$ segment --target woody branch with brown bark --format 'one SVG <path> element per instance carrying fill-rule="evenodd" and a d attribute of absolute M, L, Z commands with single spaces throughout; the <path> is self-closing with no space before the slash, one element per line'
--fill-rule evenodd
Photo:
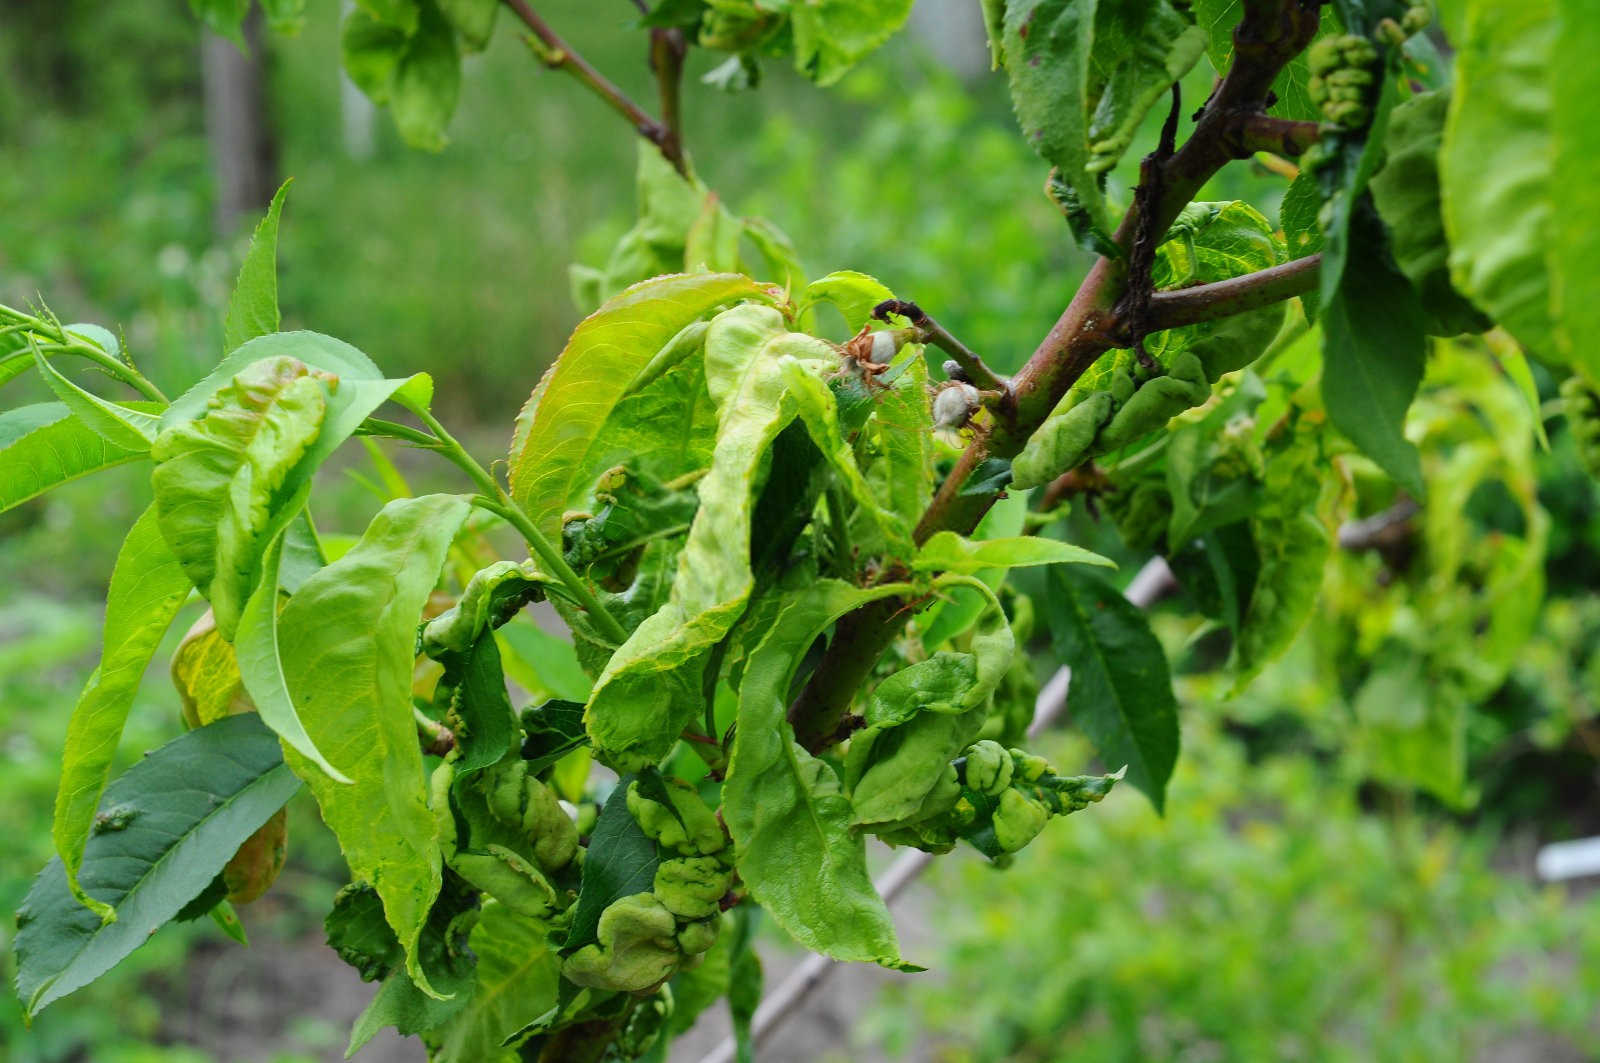
<path fill-rule="evenodd" d="M 1147 158 L 1139 191 L 1113 238 L 1123 255 L 1098 259 L 1067 307 L 1010 385 L 1008 395 L 977 433 L 925 512 L 914 534 L 919 544 L 943 529 L 970 535 L 999 493 L 967 487 L 972 473 L 989 458 L 1013 458 L 1074 383 L 1105 351 L 1136 341 L 1117 312 L 1128 287 L 1128 265 L 1139 231 L 1163 233 L 1209 179 L 1230 162 L 1263 149 L 1298 155 L 1315 141 L 1315 123 L 1288 122 L 1266 115 L 1273 81 L 1289 61 L 1309 44 L 1317 31 L 1321 6 L 1314 0 L 1245 0 L 1243 17 L 1234 32 L 1234 61 L 1199 113 L 1191 137 L 1169 155 Z M 851 701 L 908 618 L 904 600 L 884 598 L 840 619 L 829 647 L 788 714 L 798 740 L 814 753 L 844 739 L 851 729 L 847 714 Z M 1256 274 L 1141 300 L 1144 330 L 1151 331 L 1223 317 L 1307 292 L 1316 284 L 1319 259 L 1315 256 Z"/>

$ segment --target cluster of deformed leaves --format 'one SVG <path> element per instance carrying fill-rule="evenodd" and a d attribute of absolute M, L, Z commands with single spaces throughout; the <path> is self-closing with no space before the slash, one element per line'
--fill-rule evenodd
<path fill-rule="evenodd" d="M 428 378 L 388 379 L 361 351 L 319 333 L 279 331 L 274 258 L 281 192 L 243 264 L 217 368 L 170 403 L 136 372 L 109 331 L 0 309 L 0 382 L 34 368 L 60 401 L 0 414 L 0 509 L 102 467 L 148 460 L 154 500 L 126 538 L 108 592 L 103 656 L 69 723 L 54 830 L 58 851 L 20 913 L 18 987 L 30 1014 L 101 974 L 167 921 L 211 913 L 226 929 L 282 866 L 284 801 L 305 785 L 352 872 L 325 923 L 331 945 L 380 990 L 352 1033 L 352 1052 L 385 1025 L 422 1037 L 436 1061 L 554 1057 L 581 1033 L 630 1058 L 664 1059 L 666 1042 L 723 995 L 744 1037 L 761 980 L 750 942 L 756 905 L 801 944 L 829 956 L 911 970 L 867 867 L 868 837 L 943 853 L 962 841 L 1004 864 L 1057 816 L 1087 808 L 1124 777 L 1161 808 L 1180 738 L 1166 655 L 1144 614 L 1090 568 L 1111 562 L 1058 537 L 1060 512 L 1031 512 L 1062 473 L 1092 471 L 1093 495 L 1135 553 L 1166 556 L 1194 607 L 1226 636 L 1236 687 L 1285 650 L 1318 600 L 1340 490 L 1365 510 L 1429 493 L 1417 570 L 1395 556 L 1370 595 L 1334 603 L 1360 637 L 1340 650 L 1369 772 L 1462 802 L 1461 713 L 1500 683 L 1533 622 L 1546 533 L 1530 472 L 1527 365 L 1502 353 L 1519 392 L 1484 359 L 1453 358 L 1412 408 L 1430 340 L 1500 322 L 1535 351 L 1590 377 L 1566 387 L 1567 410 L 1595 448 L 1594 362 L 1572 276 L 1593 231 L 1549 232 L 1550 180 L 1504 158 L 1503 119 L 1568 178 L 1594 134 L 1571 113 L 1567 31 L 1585 28 L 1573 2 L 1542 0 L 1538 19 L 1472 0 L 1452 83 L 1398 0 L 1337 0 L 1312 51 L 1278 79 L 1279 114 L 1323 120 L 1320 144 L 1284 200 L 1282 234 L 1245 203 L 1190 203 L 1158 244 L 1150 278 L 1162 291 L 1228 280 L 1322 250 L 1321 286 L 1299 314 L 1276 305 L 1144 337 L 1145 352 L 1111 351 L 1083 375 L 1013 461 L 985 461 L 962 490 L 1001 497 L 971 535 L 918 529 L 954 453 L 936 427 L 921 327 L 873 318 L 893 294 L 871 276 L 842 271 L 808 282 L 789 241 L 766 223 L 735 217 L 693 173 L 647 145 L 640 154 L 638 219 L 603 267 L 573 271 L 583 320 L 517 416 L 502 486 L 437 423 Z M 986 0 L 983 11 L 1020 120 L 1081 243 L 1115 256 L 1105 180 L 1151 109 L 1201 56 L 1226 57 L 1232 21 L 1219 1 Z M 485 46 L 498 5 L 490 0 L 362 0 L 344 27 L 345 67 L 415 143 L 437 148 L 455 102 L 461 53 Z M 781 56 L 824 84 L 882 43 L 908 14 L 900 0 L 661 0 L 643 21 L 731 55 L 714 81 L 751 83 L 760 57 Z M 476 493 L 397 497 L 336 551 L 325 550 L 307 509 L 315 472 L 354 434 L 396 437 L 444 455 L 468 473 Z M 871 606 L 908 622 L 832 734 L 801 744 L 789 715 L 847 616 Z M 111 783 L 108 774 L 136 685 L 191 594 L 210 604 L 170 662 L 187 732 Z M 1070 668 L 1072 718 L 1115 774 L 1064 776 L 1022 748 L 1039 682 L 1020 645 Z M 61 372 L 74 355 L 146 393 L 140 403 L 108 400 Z M 1004 414 L 1002 387 L 945 425 L 954 440 Z M 497 559 L 482 532 L 497 520 L 523 535 L 533 559 Z M 1492 528 L 1460 519 L 1492 486 L 1513 500 Z M 247 4 L 195 1 L 211 26 L 234 33 Z M 524 613 L 546 601 L 569 625 L 570 643 Z M 388 401 L 415 415 L 427 432 L 373 416 Z M 855 336 L 843 346 L 822 337 L 835 310 Z M 1347 461 L 1329 422 L 1372 461 Z M 285 0 L 266 7 L 286 27 L 300 7 Z"/>

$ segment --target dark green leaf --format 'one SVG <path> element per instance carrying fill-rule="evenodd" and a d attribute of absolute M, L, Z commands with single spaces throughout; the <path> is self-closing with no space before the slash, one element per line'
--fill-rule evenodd
<path fill-rule="evenodd" d="M 40 875 L 18 913 L 17 990 L 29 1015 L 100 976 L 140 945 L 213 881 L 244 840 L 267 821 L 300 786 L 285 764 L 275 736 L 253 715 L 243 713 L 186 733 L 152 753 L 108 786 L 83 855 L 78 881 L 91 896 L 116 912 L 116 921 L 108 923 L 73 899 L 62 863 L 54 859 Z"/>
<path fill-rule="evenodd" d="M 1110 584 L 1080 566 L 1062 566 L 1049 570 L 1050 593 L 1042 603 L 1055 652 L 1072 673 L 1067 699 L 1074 721 L 1094 743 L 1106 765 L 1126 765 L 1129 781 L 1147 794 L 1157 809 L 1163 809 L 1167 782 L 1176 761 L 1179 743 L 1177 712 L 1165 653 L 1143 614 Z"/>
<path fill-rule="evenodd" d="M 644 834 L 627 809 L 627 792 L 634 775 L 620 778 L 603 807 L 588 845 L 578 900 L 573 908 L 563 953 L 568 954 L 597 941 L 597 928 L 601 912 L 617 899 L 651 891 L 659 859 L 656 843 Z"/>
<path fill-rule="evenodd" d="M 1368 202 L 1352 220 L 1348 237 L 1351 262 L 1337 291 L 1323 305 L 1321 322 L 1324 334 L 1322 396 L 1330 421 L 1405 488 L 1420 497 L 1423 491 L 1418 451 L 1404 437 L 1405 415 L 1424 373 L 1426 320 L 1409 282 L 1391 261 L 1381 223 Z"/>
<path fill-rule="evenodd" d="M 556 700 L 523 711 L 521 721 L 526 737 L 520 754 L 529 761 L 528 770 L 536 774 L 541 773 L 570 752 L 587 744 L 588 736 L 583 723 L 584 704 L 580 702 Z"/>

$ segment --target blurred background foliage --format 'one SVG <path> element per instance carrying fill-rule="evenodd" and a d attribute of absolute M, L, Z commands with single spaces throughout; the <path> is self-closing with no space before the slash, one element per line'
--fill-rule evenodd
<path fill-rule="evenodd" d="M 1230 699 L 1187 603 L 1162 610 L 1158 626 L 1182 672 L 1184 749 L 1165 821 L 1130 791 L 1052 830 L 1007 873 L 952 860 L 933 875 L 941 938 L 917 958 L 943 972 L 888 995 L 855 1031 L 854 1050 L 953 1060 L 1596 1058 L 1600 909 L 1578 888 L 1533 886 L 1530 854 L 1535 843 L 1600 831 L 1595 789 L 1600 707 L 1600 504 L 1559 417 L 1549 418 L 1549 450 L 1495 450 L 1506 384 L 1485 368 L 1479 380 L 1435 375 L 1420 413 L 1441 436 L 1439 486 L 1461 492 L 1462 508 L 1422 531 L 1422 556 L 1343 552 L 1330 569 L 1319 614 L 1288 654 L 1243 695 Z M 437 156 L 405 149 L 380 113 L 369 157 L 343 149 L 336 3 L 313 3 L 298 39 L 267 38 L 267 109 L 282 176 L 295 178 L 281 239 L 284 324 L 347 338 L 396 374 L 427 369 L 438 379 L 441 411 L 487 459 L 503 449 L 511 417 L 578 318 L 566 281 L 570 261 L 598 262 L 633 221 L 634 140 L 599 103 L 537 64 L 512 32 L 468 62 L 450 147 Z M 759 92 L 729 96 L 690 81 L 685 131 L 701 175 L 737 213 L 767 217 L 793 237 L 809 274 L 859 268 L 920 303 L 1002 370 L 1022 363 L 1088 267 L 1042 190 L 1043 169 L 1016 132 L 1002 81 L 986 74 L 974 5 L 934 5 L 878 56 L 825 93 L 773 65 Z M 120 326 L 147 373 L 172 391 L 202 374 L 219 352 L 221 312 L 247 232 L 214 233 L 215 190 L 203 121 L 199 31 L 183 0 L 0 2 L 0 300 L 16 304 L 42 294 L 63 318 Z M 0 516 L 0 743 L 0 820 L 12 847 L 0 870 L 0 909 L 12 911 L 49 853 L 49 816 L 65 719 L 99 640 L 97 606 L 116 546 L 102 529 L 127 526 L 148 500 L 137 470 L 117 469 Z M 15 999 L 0 994 L 0 1057 L 20 1061 L 338 1058 L 343 1021 L 265 1024 L 249 1043 L 199 1030 L 228 1023 L 190 972 L 229 946 L 208 922 L 164 932 L 112 976 L 45 1014 L 25 1037 Z M 1362 727 L 1428 710 L 1443 687 L 1473 707 L 1460 734 L 1422 737 L 1419 758 L 1459 741 L 1470 765 L 1457 800 L 1413 796 L 1360 754 Z M 303 938 L 307 950 L 281 958 L 291 971 L 321 946 L 316 916 L 344 876 L 337 850 L 301 800 L 284 884 L 243 915 L 260 938 Z M 548 0 L 540 8 L 596 64 L 641 98 L 650 90 L 630 4 Z M 117 769 L 179 731 L 176 698 L 159 669 L 148 676 Z M 1507 535 L 1525 539 L 1535 510 L 1549 515 L 1544 551 L 1485 614 L 1481 592 Z M 353 531 L 378 504 L 347 471 L 319 488 L 324 528 Z M 1246 198 L 1272 218 L 1286 179 L 1250 163 L 1228 169 L 1204 198 Z M 1470 641 L 1540 579 L 1550 598 L 1495 650 Z M 1081 506 L 1070 517 L 1079 541 L 1114 553 L 1116 529 Z M 1393 501 L 1356 463 L 1355 493 L 1368 513 Z M 1451 584 L 1432 560 L 1452 549 L 1478 575 Z M 1444 465 L 1488 445 L 1470 485 Z M 1212 72 L 1198 69 L 1185 83 L 1185 101 L 1204 99 Z M 1111 200 L 1125 203 L 1135 160 L 1112 175 Z M 441 470 L 404 463 L 419 491 Z M 1084 751 L 1063 744 L 1060 763 L 1082 762 Z"/>

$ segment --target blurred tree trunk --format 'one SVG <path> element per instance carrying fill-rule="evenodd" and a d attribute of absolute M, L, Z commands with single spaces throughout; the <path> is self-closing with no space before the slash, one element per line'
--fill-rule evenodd
<path fill-rule="evenodd" d="M 202 68 L 206 129 L 216 186 L 214 225 L 219 238 L 232 235 L 242 218 L 256 216 L 267 206 L 277 185 L 276 147 L 266 112 L 264 58 L 261 11 L 253 9 L 243 25 L 248 54 L 242 53 L 233 42 L 208 30 L 202 33 Z"/>

